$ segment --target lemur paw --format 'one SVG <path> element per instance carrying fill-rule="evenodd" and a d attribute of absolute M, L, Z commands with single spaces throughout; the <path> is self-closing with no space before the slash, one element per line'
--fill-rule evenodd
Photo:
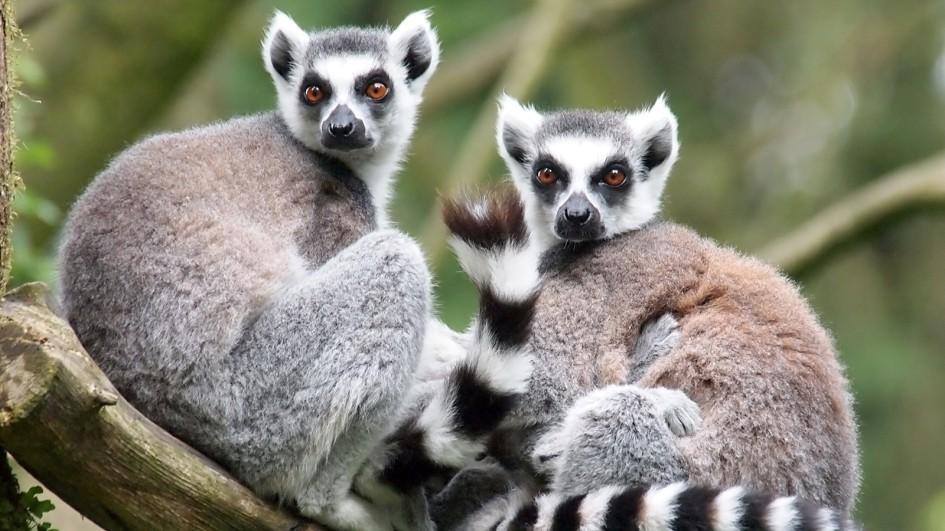
<path fill-rule="evenodd" d="M 631 357 L 631 364 L 627 377 L 627 381 L 632 382 L 639 381 L 652 364 L 662 357 L 670 353 L 678 344 L 681 338 L 681 334 L 679 330 L 679 323 L 671 312 L 666 312 L 658 317 L 647 321 L 642 328 Z"/>
<path fill-rule="evenodd" d="M 656 407 L 659 415 L 665 419 L 667 425 L 672 433 L 679 437 L 691 436 L 698 430 L 702 422 L 701 414 L 698 405 L 694 402 L 684 393 L 678 390 L 659 387 L 645 390 L 646 394 Z"/>

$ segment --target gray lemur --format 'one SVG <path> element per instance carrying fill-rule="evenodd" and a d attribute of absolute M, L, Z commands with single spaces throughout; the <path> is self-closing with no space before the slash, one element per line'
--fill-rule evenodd
<path fill-rule="evenodd" d="M 542 256 L 543 281 L 529 347 L 537 359 L 529 390 L 510 419 L 521 426 L 512 444 L 496 446 L 512 454 L 504 460 L 531 462 L 535 471 L 548 473 L 552 495 L 537 505 L 526 504 L 508 526 L 566 529 L 600 529 L 602 518 L 619 518 L 649 529 L 708 529 L 840 527 L 852 508 L 860 482 L 855 422 L 847 382 L 830 338 L 794 285 L 766 264 L 721 247 L 681 226 L 654 221 L 668 174 L 678 155 L 677 122 L 662 98 L 651 108 L 636 113 L 573 111 L 542 114 L 507 97 L 501 103 L 498 130 L 499 147 L 524 202 L 529 229 Z M 838 511 L 838 522 L 789 502 L 761 503 L 752 496 L 678 487 L 652 490 L 658 504 L 634 489 L 587 494 L 605 486 L 665 484 L 677 480 L 718 487 L 738 485 L 753 491 L 803 498 Z M 678 323 L 676 345 L 642 367 L 632 358 L 643 324 L 669 313 Z M 697 404 L 702 420 L 674 433 L 667 418 L 687 419 L 686 396 Z M 739 527 L 725 527 L 731 516 L 734 508 Z M 691 515 L 701 515 L 704 527 L 692 526 Z M 661 513 L 664 527 L 645 518 Z"/>
<path fill-rule="evenodd" d="M 469 360 L 444 379 L 431 381 L 433 397 L 410 410 L 416 380 L 425 371 L 441 377 L 445 371 L 422 366 L 428 358 L 448 366 L 449 359 L 421 348 L 449 342 L 430 340 L 430 280 L 421 252 L 412 239 L 385 227 L 390 183 L 409 140 L 424 87 L 437 65 L 439 47 L 425 12 L 412 13 L 395 30 L 346 28 L 307 33 L 281 12 L 274 16 L 263 44 L 263 59 L 278 91 L 278 111 L 146 139 L 121 154 L 96 178 L 70 212 L 60 253 L 62 305 L 66 315 L 86 348 L 128 400 L 165 429 L 218 461 L 258 493 L 292 503 L 303 514 L 338 528 L 388 528 L 391 517 L 372 502 L 383 486 L 407 489 L 481 451 L 483 432 L 502 419 L 501 411 L 470 429 L 455 402 L 474 403 L 461 393 L 470 387 L 512 406 L 529 366 L 518 357 L 495 357 L 515 349 L 514 341 L 493 349 L 487 318 Z M 406 482 L 396 474 L 411 459 L 431 466 Z M 480 371 L 483 358 L 509 362 L 518 372 Z M 443 441 L 464 441 L 461 451 Z"/>

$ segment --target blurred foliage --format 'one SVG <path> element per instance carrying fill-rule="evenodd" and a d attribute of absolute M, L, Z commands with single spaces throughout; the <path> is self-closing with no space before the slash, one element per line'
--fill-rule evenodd
<path fill-rule="evenodd" d="M 680 120 L 683 152 L 667 191 L 666 215 L 749 253 L 855 189 L 889 171 L 945 149 L 945 5 L 939 0 L 855 0 L 775 2 L 677 0 L 651 3 L 608 30 L 585 32 L 562 44 L 533 101 L 542 107 L 634 108 L 650 103 L 664 90 Z M 160 7 L 138 0 L 78 0 L 62 3 L 27 29 L 29 45 L 16 66 L 23 83 L 16 107 L 17 165 L 29 190 L 16 203 L 14 283 L 53 278 L 54 237 L 72 200 L 116 152 L 153 131 L 185 127 L 272 108 L 274 93 L 260 62 L 258 44 L 267 17 L 276 6 L 308 26 L 391 23 L 427 4 L 415 0 L 336 2 L 249 0 L 241 2 L 162 2 Z M 945 217 L 932 214 L 878 229 L 868 239 L 801 278 L 805 293 L 833 333 L 848 367 L 861 424 L 864 482 L 857 516 L 869 529 L 945 530 L 945 355 Z M 394 220 L 417 235 L 481 105 L 490 104 L 496 91 L 482 91 L 423 116 L 393 204 Z M 526 12 L 532 4 L 523 0 L 435 1 L 433 19 L 444 45 L 444 65 L 470 38 L 487 33 L 506 17 Z M 464 327 L 476 303 L 471 287 L 452 259 L 436 266 L 441 315 L 453 326 Z M 482 182 L 499 182 L 504 172 L 496 156 Z"/>

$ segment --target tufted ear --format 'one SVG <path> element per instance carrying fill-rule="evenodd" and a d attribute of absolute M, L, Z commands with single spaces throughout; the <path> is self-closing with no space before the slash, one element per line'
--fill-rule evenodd
<path fill-rule="evenodd" d="M 290 73 L 297 63 L 303 51 L 309 35 L 298 26 L 294 20 L 283 12 L 276 10 L 270 22 L 263 42 L 262 53 L 265 66 L 276 83 L 283 83 L 288 80 Z"/>
<path fill-rule="evenodd" d="M 440 49 L 436 34 L 429 21 L 430 10 L 422 10 L 409 14 L 391 34 L 388 39 L 388 44 L 393 57 L 400 59 L 407 72 L 407 82 L 413 92 L 420 93 L 438 65 Z"/>
<path fill-rule="evenodd" d="M 636 141 L 645 147 L 642 157 L 642 162 L 647 171 L 651 173 L 657 171 L 663 174 L 667 173 L 675 162 L 678 156 L 679 144 L 677 134 L 678 127 L 676 118 L 666 103 L 665 94 L 662 94 L 650 108 L 628 114 L 626 121 Z"/>
<path fill-rule="evenodd" d="M 525 106 L 509 95 L 503 94 L 499 99 L 499 106 L 497 124 L 497 142 L 500 153 L 509 165 L 523 165 L 528 162 L 534 136 L 543 120 L 542 115 L 531 106 Z"/>

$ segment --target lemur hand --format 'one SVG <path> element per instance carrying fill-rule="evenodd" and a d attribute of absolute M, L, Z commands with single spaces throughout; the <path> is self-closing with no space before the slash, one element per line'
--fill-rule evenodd
<path fill-rule="evenodd" d="M 698 405 L 680 390 L 658 387 L 643 390 L 656 407 L 658 414 L 662 416 L 671 432 L 678 437 L 692 436 L 699 428 L 702 422 L 701 414 Z"/>

